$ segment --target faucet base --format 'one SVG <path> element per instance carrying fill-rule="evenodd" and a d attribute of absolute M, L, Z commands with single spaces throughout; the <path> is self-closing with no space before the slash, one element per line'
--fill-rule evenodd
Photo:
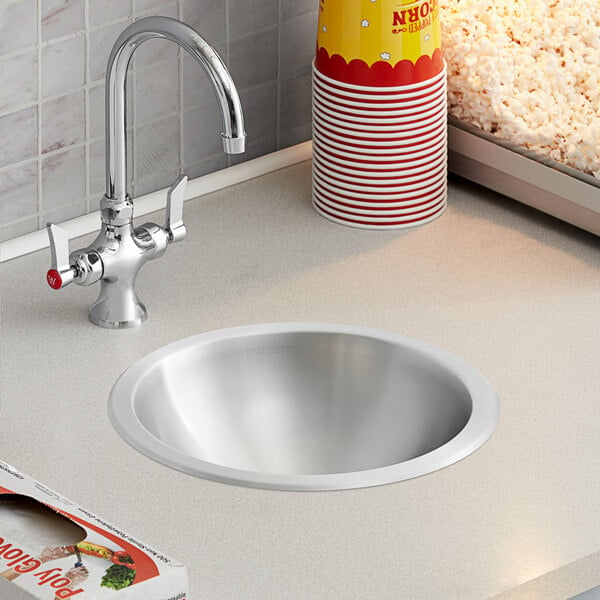
<path fill-rule="evenodd" d="M 131 319 L 119 321 L 109 320 L 98 318 L 92 314 L 90 309 L 89 320 L 95 325 L 109 329 L 122 329 L 138 327 L 147 320 L 147 313 L 145 312 L 136 319 Z"/>
<path fill-rule="evenodd" d="M 99 299 L 91 306 L 89 313 L 89 320 L 95 325 L 109 329 L 123 329 L 136 327 L 144 323 L 147 319 L 147 312 L 145 307 L 139 300 L 134 290 L 130 289 L 123 293 L 117 296 L 104 294 L 102 289 Z M 102 287 L 105 288 L 105 282 L 102 282 Z"/>

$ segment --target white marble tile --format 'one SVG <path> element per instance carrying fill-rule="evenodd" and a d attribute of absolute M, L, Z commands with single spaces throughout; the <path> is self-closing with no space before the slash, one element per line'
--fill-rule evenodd
<path fill-rule="evenodd" d="M 36 106 L 0 117 L 0 139 L 2 142 L 0 145 L 0 168 L 32 157 L 37 154 L 38 138 L 38 107 Z"/>
<path fill-rule="evenodd" d="M 98 196 L 98 200 L 105 188 L 105 140 L 102 138 L 89 143 L 89 152 L 88 165 L 89 169 L 88 192 L 88 196 Z M 94 202 L 90 199 L 90 209 L 93 209 Z"/>
<path fill-rule="evenodd" d="M 132 4 L 131 0 L 90 0 L 89 5 L 88 18 L 90 27 L 96 27 L 101 25 L 118 19 L 122 19 L 130 17 L 132 13 Z"/>
<path fill-rule="evenodd" d="M 164 5 L 169 4 L 173 1 L 171 0 L 134 0 L 134 9 L 136 13 L 143 12 L 147 11 L 151 9 L 161 9 Z"/>
<path fill-rule="evenodd" d="M 88 116 L 89 124 L 89 139 L 93 139 L 104 135 L 105 129 L 105 84 L 104 82 L 89 88 L 89 112 Z M 127 100 L 126 104 L 127 112 L 127 127 L 131 127 L 133 120 L 133 78 L 129 76 L 126 83 L 127 89 Z"/>
<path fill-rule="evenodd" d="M 213 44 L 226 39 L 226 0 L 183 0 L 182 9 L 183 21 L 198 31 L 209 43 Z"/>
<path fill-rule="evenodd" d="M 37 101 L 37 50 L 30 50 L 23 53 L 0 59 L 0 113 L 10 112 Z"/>
<path fill-rule="evenodd" d="M 42 94 L 43 98 L 66 94 L 82 87 L 85 81 L 85 50 L 84 37 L 80 36 L 56 42 L 42 48 Z"/>
<path fill-rule="evenodd" d="M 43 154 L 71 146 L 83 141 L 85 137 L 85 120 L 84 91 L 81 90 L 72 94 L 43 102 L 41 108 L 41 128 L 42 150 Z"/>
<path fill-rule="evenodd" d="M 0 0 L 0 140 L 10 140 L 0 146 L 0 175 L 12 170 L 13 163 L 31 160 L 30 167 L 41 158 L 43 169 L 42 187 L 44 192 L 39 215 L 35 204 L 27 203 L 6 221 L 0 221 L 0 236 L 17 235 L 48 217 L 57 220 L 80 214 L 87 198 L 87 210 L 95 210 L 105 185 L 104 134 L 104 77 L 109 52 L 118 36 L 133 20 L 156 14 L 182 19 L 213 44 L 230 69 L 242 94 L 250 132 L 249 151 L 252 156 L 272 151 L 276 133 L 280 141 L 303 138 L 309 133 L 310 115 L 305 120 L 306 104 L 297 100 L 292 90 L 274 88 L 277 64 L 287 76 L 304 74 L 310 41 L 301 38 L 316 11 L 309 0 L 252 0 L 243 4 L 236 0 Z M 195 176 L 223 168 L 229 161 L 222 151 L 220 136 L 221 121 L 212 86 L 203 69 L 175 44 L 162 40 L 149 40 L 136 52 L 128 82 L 128 166 L 129 186 L 138 195 L 166 185 L 184 162 Z M 288 119 L 285 131 L 274 131 L 277 110 Z M 277 33 L 293 41 L 278 48 Z M 39 66 L 36 45 L 43 42 Z M 87 156 L 89 181 L 85 181 L 85 160 Z M 136 126 L 135 137 L 132 131 L 134 107 Z M 181 59 L 183 63 L 183 81 L 179 80 Z M 250 156 L 231 158 L 234 163 Z M 38 66 L 41 70 L 41 87 L 38 81 Z M 41 138 L 38 146 L 38 116 Z M 277 18 L 285 21 L 274 28 Z M 183 134 L 183 154 L 179 149 Z M 183 132 L 180 124 L 183 109 Z M 0 186 L 0 203 L 4 196 Z M 135 173 L 135 186 L 130 182 Z"/>
<path fill-rule="evenodd" d="M 88 33 L 88 56 L 89 54 L 88 82 L 98 81 L 105 78 L 107 63 L 110 52 L 115 42 L 124 29 L 131 23 L 131 19 L 124 19 L 123 21 Z"/>
<path fill-rule="evenodd" d="M 84 0 L 41 0 L 41 35 L 43 43 L 84 29 L 85 25 L 84 14 Z"/>
<path fill-rule="evenodd" d="M 138 128 L 134 139 L 134 173 L 135 179 L 140 180 L 164 172 L 169 172 L 177 167 L 180 163 L 179 141 L 180 129 L 178 115 L 164 120 L 143 125 Z"/>
<path fill-rule="evenodd" d="M 19 0 L 15 2 L 0 2 L 0 55 L 9 53 L 28 48 L 36 45 L 38 40 L 37 13 L 37 0 Z"/>
<path fill-rule="evenodd" d="M 105 167 L 105 142 L 104 138 L 100 138 L 89 143 L 89 160 L 88 164 L 89 168 L 88 195 L 90 198 L 90 210 L 97 210 L 100 199 L 105 190 L 105 176 L 106 172 Z M 133 168 L 132 169 L 134 151 L 132 130 L 127 130 L 127 175 L 128 189 L 131 189 L 132 176 Z"/>
<path fill-rule="evenodd" d="M 178 61 L 173 62 L 159 64 L 145 70 L 136 72 L 135 83 L 135 120 L 138 124 L 179 112 L 179 82 Z"/>
<path fill-rule="evenodd" d="M 134 56 L 134 62 L 135 68 L 142 68 L 158 62 L 171 62 L 177 60 L 178 53 L 179 49 L 177 44 L 167 40 L 151 39 L 144 43 L 136 52 Z M 158 16 L 164 16 L 178 19 L 178 7 L 177 2 L 163 2 L 161 5 L 151 11 L 140 16 L 136 12 L 136 20 L 149 15 Z"/>
<path fill-rule="evenodd" d="M 0 223 L 5 223 L 37 214 L 38 178 L 38 164 L 36 159 L 32 161 L 18 166 L 0 170 Z"/>
<path fill-rule="evenodd" d="M 67 205 L 47 211 L 42 214 L 42 223 L 52 222 L 53 223 L 60 223 L 86 214 L 86 204 L 83 199 Z"/>
<path fill-rule="evenodd" d="M 85 149 L 83 145 L 45 158 L 42 162 L 42 203 L 44 212 L 83 201 L 85 197 Z"/>
<path fill-rule="evenodd" d="M 38 217 L 36 215 L 19 221 L 0 226 L 0 243 L 35 231 L 38 229 Z"/>
<path fill-rule="evenodd" d="M 134 197 L 136 197 L 169 187 L 176 181 L 180 173 L 179 168 L 175 168 L 168 171 L 158 173 L 146 178 L 138 180 L 134 180 L 133 185 Z"/>

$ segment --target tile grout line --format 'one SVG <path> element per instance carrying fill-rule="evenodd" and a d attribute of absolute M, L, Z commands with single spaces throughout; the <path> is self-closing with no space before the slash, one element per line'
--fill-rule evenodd
<path fill-rule="evenodd" d="M 126 188 L 131 185 L 130 196 L 136 198 L 135 182 L 137 173 L 134 150 L 138 142 L 137 101 L 137 94 L 138 66 L 139 58 L 136 54 L 132 59 L 131 72 L 130 70 L 132 96 L 130 100 L 132 108 L 131 116 L 132 129 L 130 138 L 132 147 L 128 147 L 127 131 L 125 135 L 126 157 L 126 171 L 128 175 L 126 182 Z M 134 1 L 135 0 L 131 0 L 131 23 L 136 22 L 140 16 Z M 125 105 L 125 121 L 127 130 L 127 88 L 127 84 L 125 87 L 126 100 Z M 127 162 L 127 157 L 131 157 L 131 168 L 129 171 L 129 166 Z"/>
<path fill-rule="evenodd" d="M 278 9 L 277 20 L 277 49 L 275 78 L 276 84 L 276 103 L 274 119 L 275 117 L 275 150 L 279 149 L 281 141 L 281 95 L 282 97 L 280 70 L 281 42 L 281 29 L 283 13 L 282 0 L 278 0 L 277 11 Z"/>
<path fill-rule="evenodd" d="M 224 17 L 225 21 L 224 25 L 225 45 L 225 55 L 224 59 L 229 70 L 231 42 L 230 35 L 230 0 L 224 0 Z M 225 164 L 228 166 L 232 166 L 232 159 L 230 154 L 226 154 Z"/>
<path fill-rule="evenodd" d="M 84 83 L 85 87 L 84 96 L 84 160 L 85 182 L 85 195 L 84 200 L 86 213 L 91 212 L 90 170 L 90 152 L 89 148 L 90 136 L 90 102 L 89 71 L 89 50 L 90 46 L 89 39 L 89 0 L 84 0 L 84 27 L 86 32 L 84 40 Z"/>
<path fill-rule="evenodd" d="M 179 110 L 179 173 L 182 174 L 185 162 L 184 157 L 184 93 L 183 89 L 184 85 L 184 78 L 183 65 L 184 55 L 180 47 L 178 50 L 178 60 Z M 178 0 L 178 19 L 183 22 L 183 0 Z"/>
<path fill-rule="evenodd" d="M 37 215 L 38 230 L 46 226 L 43 222 L 43 199 L 42 178 L 43 176 L 42 163 L 42 96 L 43 92 L 42 87 L 42 69 L 41 20 L 41 0 L 37 0 L 36 6 L 37 14 L 37 55 L 37 104 L 36 108 L 37 116 Z"/>

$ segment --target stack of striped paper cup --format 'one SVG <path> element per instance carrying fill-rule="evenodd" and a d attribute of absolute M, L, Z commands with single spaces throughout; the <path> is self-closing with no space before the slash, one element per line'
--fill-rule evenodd
<path fill-rule="evenodd" d="M 320 0 L 318 48 L 313 67 L 313 205 L 320 214 L 333 221 L 356 227 L 386 229 L 410 227 L 431 221 L 443 213 L 447 199 L 447 136 L 446 71 L 440 48 L 441 38 L 437 0 Z"/>

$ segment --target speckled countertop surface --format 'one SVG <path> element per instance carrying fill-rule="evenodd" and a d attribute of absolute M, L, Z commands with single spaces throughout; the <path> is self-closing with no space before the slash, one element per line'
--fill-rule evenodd
<path fill-rule="evenodd" d="M 71 286 L 57 293 L 46 286 L 47 250 L 1 264 L 1 383 L 0 458 L 187 565 L 192 599 L 304 599 L 309 598 L 423 600 L 563 600 L 600 583 L 600 240 L 467 182 L 452 180 L 447 213 L 436 221 L 414 230 L 383 232 L 357 230 L 330 223 L 315 213 L 310 204 L 310 163 L 303 163 L 185 203 L 188 239 L 142 270 L 137 291 L 149 310 L 150 320 L 138 330 L 107 331 L 88 324 L 87 311 L 98 289 Z M 123 370 L 151 351 L 180 338 L 221 327 L 271 321 L 316 321 L 346 323 L 387 329 L 434 343 L 466 359 L 488 377 L 500 395 L 502 414 L 496 434 L 474 455 L 439 472 L 397 484 L 353 491 L 297 493 L 240 488 L 194 478 L 155 463 L 130 448 L 114 431 L 107 418 L 107 400 L 112 384 Z"/>

